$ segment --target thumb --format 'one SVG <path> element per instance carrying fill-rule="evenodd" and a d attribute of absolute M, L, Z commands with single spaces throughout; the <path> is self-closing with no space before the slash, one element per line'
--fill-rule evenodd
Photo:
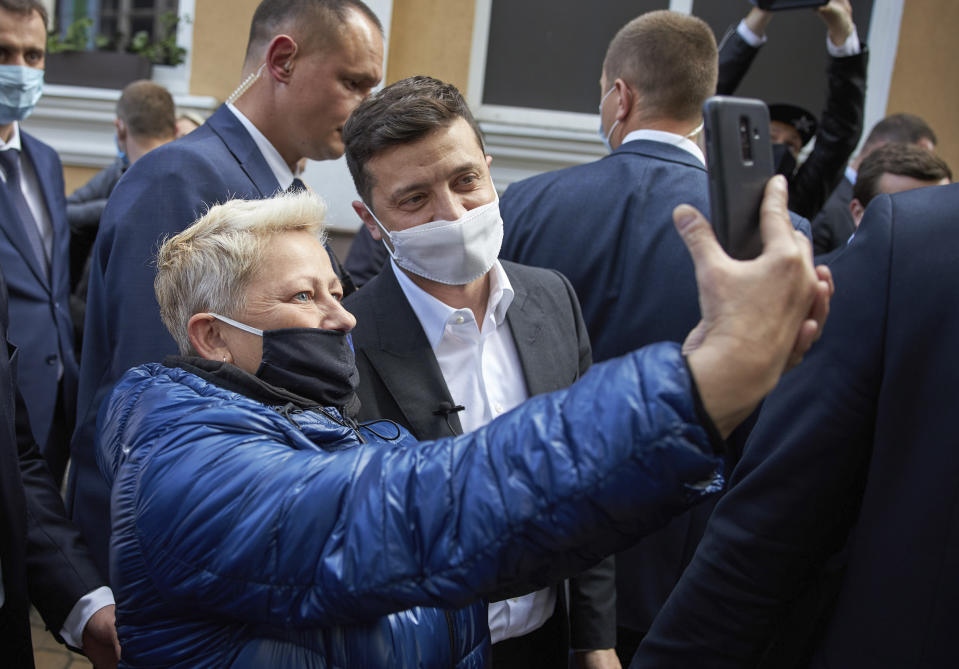
<path fill-rule="evenodd" d="M 692 206 L 683 204 L 676 207 L 673 212 L 674 224 L 691 255 L 697 272 L 712 264 L 720 262 L 725 255 L 717 240 L 710 224 L 700 212 Z"/>

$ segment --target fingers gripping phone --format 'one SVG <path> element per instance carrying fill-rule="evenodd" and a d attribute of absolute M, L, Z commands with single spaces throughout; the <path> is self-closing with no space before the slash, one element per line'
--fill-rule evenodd
<path fill-rule="evenodd" d="M 757 257 L 762 250 L 759 222 L 759 212 L 765 186 L 774 173 L 769 128 L 769 114 L 767 106 L 760 100 L 723 96 L 715 96 L 708 99 L 704 106 L 705 135 L 710 201 L 710 220 L 721 245 L 731 257 L 743 260 Z"/>

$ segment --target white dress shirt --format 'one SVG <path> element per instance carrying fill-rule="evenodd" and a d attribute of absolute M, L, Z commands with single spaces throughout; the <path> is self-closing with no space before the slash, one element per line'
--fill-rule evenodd
<path fill-rule="evenodd" d="M 227 108 L 232 112 L 244 127 L 248 131 L 277 181 L 281 190 L 287 190 L 292 185 L 294 178 L 293 172 L 274 146 L 258 128 L 238 109 L 231 103 L 226 103 Z"/>
<path fill-rule="evenodd" d="M 458 415 L 465 433 L 474 430 L 526 400 L 529 396 L 513 338 L 505 317 L 515 292 L 498 260 L 490 271 L 490 292 L 486 312 L 481 324 L 477 324 L 473 313 L 469 308 L 454 309 L 422 290 L 391 260 L 399 285 L 420 322 L 438 363 L 454 403 L 465 407 Z M 555 588 L 546 588 L 533 593 L 489 604 L 488 615 L 492 643 L 527 634 L 542 626 L 554 613 L 556 602 Z"/>
<path fill-rule="evenodd" d="M 41 237 L 47 257 L 52 260 L 53 230 L 51 221 L 37 175 L 29 158 L 23 150 L 19 129 L 19 123 L 14 122 L 11 136 L 9 142 L 4 142 L 0 138 L 0 151 L 11 150 L 16 150 L 19 155 L 21 178 L 20 189 L 33 216 Z M 4 182 L 7 177 L 0 169 Z"/>
<path fill-rule="evenodd" d="M 622 139 L 622 144 L 636 140 L 649 140 L 673 145 L 686 151 L 695 157 L 704 166 L 706 165 L 705 156 L 699 146 L 687 137 L 673 133 L 664 131 L 648 129 L 640 129 L 629 133 Z"/>

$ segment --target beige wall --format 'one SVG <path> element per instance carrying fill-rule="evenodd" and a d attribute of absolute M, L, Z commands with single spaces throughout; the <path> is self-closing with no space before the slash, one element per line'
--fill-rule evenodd
<path fill-rule="evenodd" d="M 196 3 L 194 22 L 194 44 L 191 65 L 190 94 L 212 96 L 222 101 L 240 84 L 240 73 L 252 16 L 260 0 L 203 0 Z"/>
<path fill-rule="evenodd" d="M 75 166 L 65 165 L 63 169 L 65 185 L 65 193 L 69 195 L 80 186 L 84 184 L 97 173 L 99 172 L 101 168 L 95 167 Z"/>
<path fill-rule="evenodd" d="M 912 0 L 905 3 L 900 31 L 899 44 L 887 107 L 887 114 L 905 112 L 917 114 L 926 120 L 935 131 L 939 140 L 938 152 L 947 162 L 959 179 L 959 125 L 955 121 L 959 100 L 959 81 L 953 68 L 959 57 L 959 43 L 956 39 L 956 31 L 959 26 L 959 3 L 954 0 Z M 879 45 L 870 45 L 874 49 L 883 48 Z"/>
<path fill-rule="evenodd" d="M 425 74 L 453 84 L 465 93 L 468 81 L 470 54 L 475 7 L 475 0 L 394 0 L 391 26 L 386 79 L 384 83 L 390 83 L 412 75 Z"/>

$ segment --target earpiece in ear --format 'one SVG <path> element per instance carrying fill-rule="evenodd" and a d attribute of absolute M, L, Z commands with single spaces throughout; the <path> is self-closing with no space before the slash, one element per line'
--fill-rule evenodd
<path fill-rule="evenodd" d="M 291 63 L 292 62 L 288 61 L 284 64 L 283 68 L 285 72 L 289 73 L 291 69 Z"/>

